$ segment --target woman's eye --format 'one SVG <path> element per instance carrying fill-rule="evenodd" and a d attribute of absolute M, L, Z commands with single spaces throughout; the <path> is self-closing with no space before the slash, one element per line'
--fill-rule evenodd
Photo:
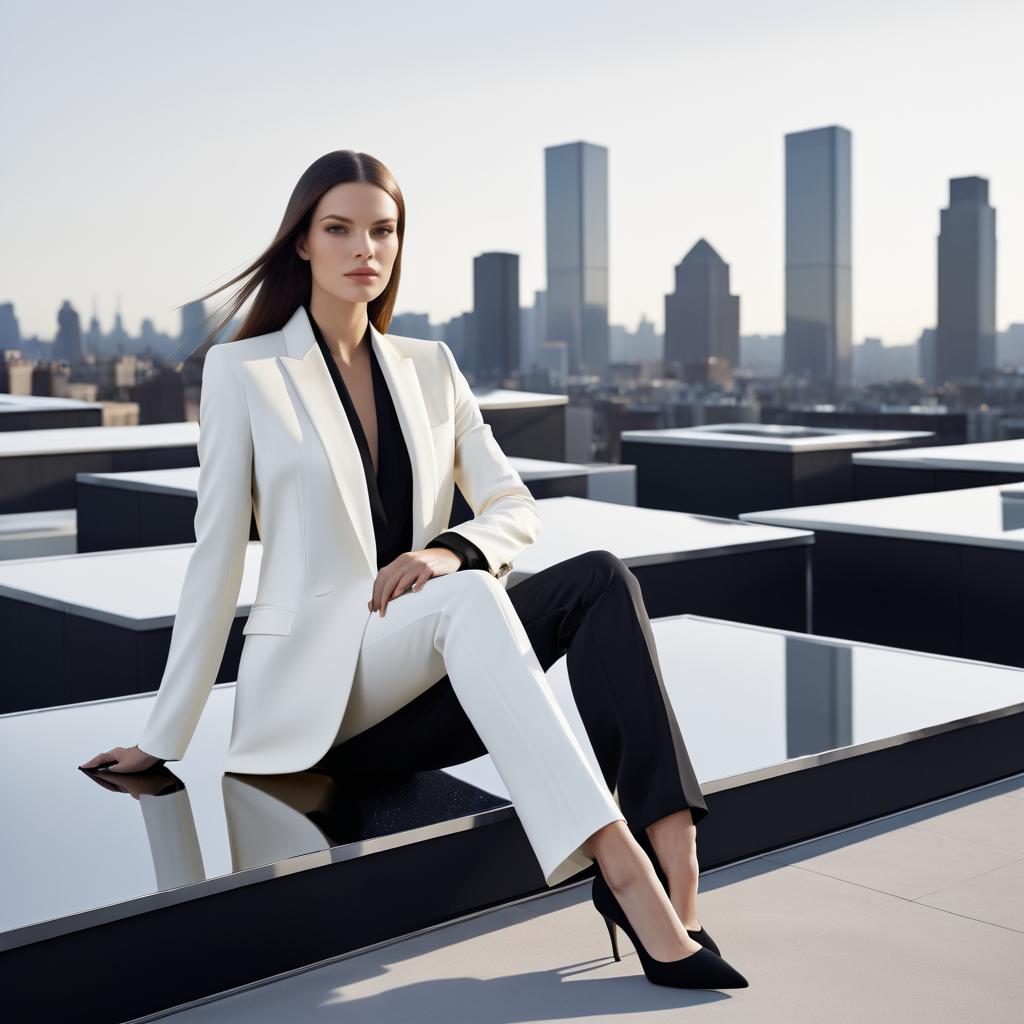
<path fill-rule="evenodd" d="M 340 225 L 333 225 L 325 229 L 329 232 L 332 232 L 336 230 L 344 230 Z M 386 227 L 382 227 L 377 229 L 386 233 L 387 234 L 393 233 L 393 229 Z"/>

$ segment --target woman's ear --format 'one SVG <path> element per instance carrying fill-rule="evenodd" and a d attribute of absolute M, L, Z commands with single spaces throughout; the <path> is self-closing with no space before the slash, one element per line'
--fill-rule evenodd
<path fill-rule="evenodd" d="M 306 232 L 302 232 L 295 237 L 295 250 L 300 257 L 305 260 L 309 259 L 308 253 L 306 247 L 306 240 L 307 236 Z"/>

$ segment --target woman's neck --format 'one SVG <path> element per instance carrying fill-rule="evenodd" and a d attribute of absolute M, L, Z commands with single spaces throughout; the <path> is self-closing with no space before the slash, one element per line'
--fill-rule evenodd
<path fill-rule="evenodd" d="M 315 291 L 307 307 L 310 314 L 320 328 L 325 343 L 335 358 L 346 365 L 352 362 L 365 335 L 368 323 L 367 303 L 344 302 Z"/>

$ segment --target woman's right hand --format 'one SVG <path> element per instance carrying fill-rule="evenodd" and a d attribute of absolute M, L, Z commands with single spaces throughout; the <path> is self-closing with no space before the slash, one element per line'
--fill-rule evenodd
<path fill-rule="evenodd" d="M 128 773 L 144 771 L 155 766 L 163 764 L 164 760 L 145 753 L 136 746 L 128 748 L 118 747 L 102 752 L 79 766 L 82 769 L 106 769 L 112 772 Z"/>

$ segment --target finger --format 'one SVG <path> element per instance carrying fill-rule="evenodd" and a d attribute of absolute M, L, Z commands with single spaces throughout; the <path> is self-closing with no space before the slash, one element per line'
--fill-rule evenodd
<path fill-rule="evenodd" d="M 421 567 L 421 568 L 413 585 L 413 589 L 417 591 L 421 590 L 426 581 L 433 576 L 432 570 L 428 567 Z"/>
<path fill-rule="evenodd" d="M 381 596 L 380 609 L 379 609 L 381 617 L 384 616 L 388 602 L 391 596 L 396 581 L 392 578 L 385 583 L 382 589 Z"/>
<path fill-rule="evenodd" d="M 381 615 L 384 615 L 388 602 L 395 594 L 395 590 L 402 578 L 404 574 L 402 569 L 396 567 L 387 577 L 382 593 Z"/>
<path fill-rule="evenodd" d="M 394 591 L 392 598 L 401 596 L 408 591 L 414 588 L 420 574 L 419 567 L 414 567 L 404 573 Z"/>
<path fill-rule="evenodd" d="M 96 767 L 102 764 L 110 763 L 112 759 L 113 751 L 107 751 L 97 754 L 79 767 L 88 768 Z"/>

